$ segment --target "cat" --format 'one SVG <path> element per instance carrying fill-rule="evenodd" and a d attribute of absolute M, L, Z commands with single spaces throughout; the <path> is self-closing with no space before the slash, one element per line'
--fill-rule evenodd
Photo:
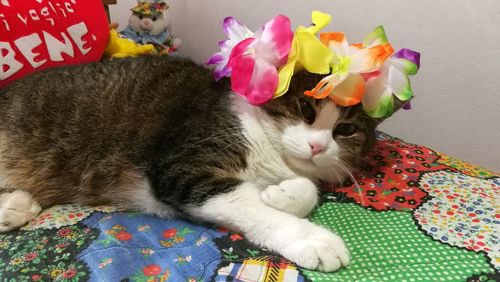
<path fill-rule="evenodd" d="M 112 205 L 126 209 L 133 209 L 166 218 L 180 215 L 221 225 L 242 233 L 249 241 L 275 252 L 305 268 L 329 272 L 348 265 L 350 260 L 348 249 L 342 239 L 331 231 L 306 220 L 318 201 L 318 185 L 323 182 L 338 183 L 352 170 L 359 166 L 375 140 L 375 128 L 380 121 L 367 116 L 360 106 L 344 108 L 337 106 L 328 99 L 318 100 L 304 95 L 304 90 L 313 88 L 322 77 L 302 71 L 293 76 L 288 93 L 260 107 L 249 105 L 243 97 L 232 93 L 228 79 L 214 82 L 210 70 L 185 58 L 144 56 L 66 67 L 35 73 L 0 90 L 0 218 L 0 232 L 18 229 L 43 209 L 57 204 Z"/>

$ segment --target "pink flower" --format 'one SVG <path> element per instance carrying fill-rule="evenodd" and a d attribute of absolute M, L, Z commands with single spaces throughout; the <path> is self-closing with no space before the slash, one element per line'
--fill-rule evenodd
<path fill-rule="evenodd" d="M 31 276 L 32 281 L 40 281 L 42 279 L 42 275 L 38 274 L 35 274 Z"/>
<path fill-rule="evenodd" d="M 230 76 L 231 72 L 231 69 L 228 65 L 228 60 L 233 48 L 240 42 L 243 40 L 253 36 L 255 34 L 252 32 L 233 17 L 226 17 L 223 22 L 223 28 L 224 32 L 229 39 L 224 41 L 219 42 L 220 52 L 214 54 L 206 63 L 208 65 L 216 65 L 213 75 L 217 81 L 226 76 Z"/>
<path fill-rule="evenodd" d="M 290 28 L 290 21 L 286 16 L 279 15 L 264 25 L 262 29 L 252 37 L 244 40 L 237 44 L 232 51 L 228 63 L 232 71 L 231 78 L 231 82 L 232 90 L 238 94 L 245 97 L 250 104 L 255 105 L 262 105 L 272 98 L 277 89 L 279 80 L 278 72 L 278 68 L 286 63 L 288 58 L 288 54 L 290 50 L 293 37 L 293 33 Z"/>
<path fill-rule="evenodd" d="M 78 272 L 74 269 L 69 269 L 67 270 L 63 273 L 63 277 L 66 278 L 73 278 L 77 273 Z"/>
<path fill-rule="evenodd" d="M 57 244 L 55 247 L 58 249 L 66 248 L 69 244 L 70 243 L 60 243 L 62 244 Z"/>
<path fill-rule="evenodd" d="M 152 249 L 142 249 L 141 252 L 142 254 L 147 255 L 151 255 L 155 253 L 156 252 Z"/>
<path fill-rule="evenodd" d="M 31 252 L 32 253 L 27 253 L 24 257 L 25 261 L 30 261 L 34 260 L 37 256 L 37 253 Z"/>
<path fill-rule="evenodd" d="M 230 237 L 231 240 L 234 241 L 243 240 L 243 236 L 239 235 L 241 234 L 234 233 L 236 234 L 232 234 Z"/>
<path fill-rule="evenodd" d="M 65 237 L 69 235 L 72 232 L 71 229 L 67 228 L 64 228 L 60 230 L 57 233 L 57 235 L 61 237 Z"/>
<path fill-rule="evenodd" d="M 279 78 L 278 73 L 278 68 L 286 63 L 290 52 L 293 35 L 290 26 L 290 21 L 286 16 L 278 15 L 266 24 L 258 31 L 254 33 L 247 28 L 232 17 L 224 19 L 224 30 L 229 39 L 220 43 L 221 51 L 213 55 L 206 64 L 212 65 L 216 65 L 214 76 L 217 80 L 225 76 L 231 76 L 231 82 L 232 90 L 238 94 L 245 97 L 251 105 L 262 105 L 271 99 L 274 95 L 278 87 Z"/>

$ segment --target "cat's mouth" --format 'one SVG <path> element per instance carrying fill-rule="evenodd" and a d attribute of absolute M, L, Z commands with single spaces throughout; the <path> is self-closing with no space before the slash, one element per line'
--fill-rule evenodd
<path fill-rule="evenodd" d="M 309 171 L 314 170 L 318 168 L 316 164 L 314 163 L 313 158 L 304 158 L 293 156 L 289 156 L 287 159 L 288 165 L 291 165 L 292 167 L 296 167 L 297 169 Z"/>

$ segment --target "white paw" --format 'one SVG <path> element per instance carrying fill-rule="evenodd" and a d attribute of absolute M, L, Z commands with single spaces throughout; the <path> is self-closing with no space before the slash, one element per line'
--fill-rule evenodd
<path fill-rule="evenodd" d="M 348 266 L 350 262 L 349 252 L 344 242 L 340 237 L 325 229 L 309 222 L 308 226 L 303 226 L 307 228 L 307 235 L 302 238 L 298 238 L 283 249 L 282 255 L 294 262 L 298 265 L 305 268 L 313 270 L 319 270 L 325 272 L 331 272 L 337 270 L 342 267 Z"/>
<path fill-rule="evenodd" d="M 261 196 L 262 201 L 269 206 L 281 211 L 283 211 L 297 216 L 302 218 L 307 216 L 313 210 L 317 203 L 318 193 L 317 189 L 313 182 L 309 179 L 300 177 L 298 178 L 283 181 L 278 185 L 269 185 L 266 190 L 262 191 Z"/>
<path fill-rule="evenodd" d="M 41 208 L 38 204 L 32 197 L 29 193 L 19 190 L 9 193 L 4 193 L 0 194 L 0 232 L 7 232 L 21 227 L 37 216 L 40 212 Z"/>

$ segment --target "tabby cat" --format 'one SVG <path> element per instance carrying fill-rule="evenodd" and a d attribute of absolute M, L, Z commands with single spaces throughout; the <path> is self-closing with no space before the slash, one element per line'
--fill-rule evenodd
<path fill-rule="evenodd" d="M 215 223 L 243 233 L 248 240 L 277 253 L 305 268 L 331 272 L 350 263 L 349 253 L 342 239 L 330 231 L 312 223 L 305 218 L 314 208 L 318 199 L 318 185 L 323 182 L 340 182 L 348 172 L 359 165 L 363 155 L 372 147 L 377 121 L 368 117 L 359 107 L 341 108 L 326 99 L 318 100 L 303 95 L 304 90 L 313 88 L 322 76 L 301 72 L 293 77 L 288 93 L 260 107 L 251 106 L 242 97 L 232 93 L 227 79 L 214 83 L 210 70 L 187 59 L 176 57 L 162 58 L 145 56 L 62 68 L 39 72 L 18 81 L 0 91 L 0 231 L 4 232 L 19 228 L 45 208 L 56 204 L 113 205 L 127 209 L 133 209 L 167 218 L 178 215 Z"/>

